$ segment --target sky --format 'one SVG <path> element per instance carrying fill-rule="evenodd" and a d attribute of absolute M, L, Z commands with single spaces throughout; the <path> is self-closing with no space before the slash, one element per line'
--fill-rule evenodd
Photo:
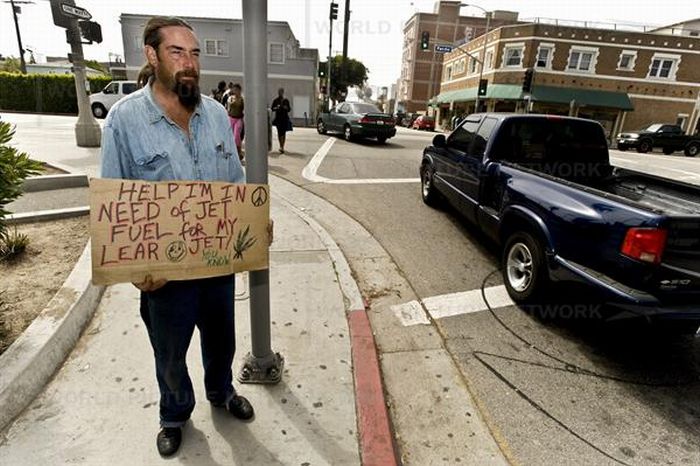
<path fill-rule="evenodd" d="M 435 0 L 350 0 L 351 10 L 348 55 L 363 62 L 369 69 L 369 84 L 377 86 L 389 86 L 399 78 L 403 39 L 403 25 L 416 12 L 432 12 Z M 653 25 L 666 25 L 700 17 L 700 0 L 479 0 L 473 3 L 487 10 L 518 11 L 520 19 L 553 18 L 568 20 Z M 121 13 L 228 18 L 242 18 L 241 0 L 218 1 L 214 0 L 165 1 L 161 0 L 75 0 L 76 5 L 88 10 L 101 26 L 104 39 L 102 43 L 84 46 L 85 58 L 106 61 L 110 53 L 122 55 L 123 49 L 119 19 Z M 302 47 L 318 48 L 323 61 L 327 55 L 329 34 L 329 0 L 268 0 L 268 20 L 288 21 Z M 19 20 L 23 45 L 35 51 L 36 55 L 65 56 L 69 51 L 64 30 L 53 25 L 49 0 L 17 0 L 34 2 L 22 5 Z M 19 53 L 11 7 L 8 0 L 0 0 L 0 55 L 17 57 Z M 334 23 L 333 52 L 342 53 L 342 21 L 346 0 L 335 0 L 339 5 L 339 19 Z M 461 7 L 462 16 L 482 16 L 482 10 L 474 7 Z"/>

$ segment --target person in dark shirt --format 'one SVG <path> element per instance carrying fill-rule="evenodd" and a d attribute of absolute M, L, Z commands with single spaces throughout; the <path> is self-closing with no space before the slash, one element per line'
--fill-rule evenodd
<path fill-rule="evenodd" d="M 272 123 L 277 129 L 279 145 L 280 145 L 279 152 L 284 154 L 284 148 L 286 140 L 286 132 L 291 129 L 291 121 L 289 118 L 289 113 L 291 110 L 289 100 L 284 97 L 284 88 L 279 88 L 278 93 L 278 97 L 274 99 L 271 106 L 271 110 L 275 113 Z"/>

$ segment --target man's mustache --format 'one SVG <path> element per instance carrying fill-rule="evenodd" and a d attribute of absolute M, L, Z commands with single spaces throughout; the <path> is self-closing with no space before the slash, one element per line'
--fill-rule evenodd
<path fill-rule="evenodd" d="M 179 81 L 182 78 L 186 77 L 193 78 L 197 80 L 198 80 L 199 76 L 199 75 L 196 70 L 182 70 L 175 73 L 175 79 Z"/>

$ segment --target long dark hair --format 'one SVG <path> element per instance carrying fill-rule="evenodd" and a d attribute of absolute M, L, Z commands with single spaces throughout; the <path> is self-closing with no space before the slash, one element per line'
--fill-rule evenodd
<path fill-rule="evenodd" d="M 180 18 L 172 17 L 157 16 L 151 18 L 146 25 L 143 34 L 143 38 L 144 46 L 150 46 L 154 48 L 157 54 L 162 38 L 160 32 L 161 28 L 173 26 L 185 27 L 193 31 L 194 29 L 187 22 Z M 155 69 L 146 61 L 139 72 L 137 79 L 137 83 L 139 87 L 145 87 L 148 83 L 155 73 Z"/>

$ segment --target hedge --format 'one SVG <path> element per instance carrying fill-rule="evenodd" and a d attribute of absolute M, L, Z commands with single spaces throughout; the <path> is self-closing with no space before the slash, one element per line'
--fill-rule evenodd
<path fill-rule="evenodd" d="M 78 113 L 74 76 L 70 74 L 59 75 L 53 74 L 26 74 L 0 72 L 0 110 L 13 111 L 24 111 L 38 113 L 55 113 L 74 114 Z M 113 79 L 109 76 L 88 78 L 91 92 L 99 92 Z"/>

